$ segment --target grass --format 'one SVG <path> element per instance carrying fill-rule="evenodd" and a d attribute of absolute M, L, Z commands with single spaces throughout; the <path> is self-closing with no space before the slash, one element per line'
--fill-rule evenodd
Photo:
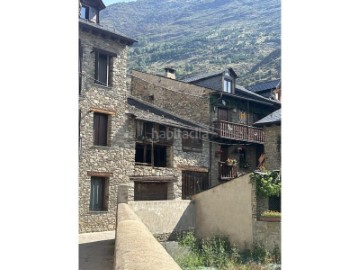
<path fill-rule="evenodd" d="M 208 239 L 196 239 L 193 233 L 187 233 L 180 238 L 179 245 L 188 247 L 189 251 L 187 255 L 180 258 L 175 258 L 176 261 L 182 269 L 193 270 L 202 269 L 202 267 L 208 267 L 215 270 L 264 270 L 266 265 L 275 264 L 280 264 L 280 249 L 277 247 L 270 252 L 260 243 L 255 244 L 249 249 L 242 251 L 232 245 L 227 237 L 223 236 L 215 236 Z"/>

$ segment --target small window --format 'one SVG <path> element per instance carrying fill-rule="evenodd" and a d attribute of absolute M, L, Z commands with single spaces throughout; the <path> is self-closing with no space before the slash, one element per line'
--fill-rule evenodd
<path fill-rule="evenodd" d="M 268 208 L 269 210 L 281 212 L 281 198 L 279 197 L 273 196 L 275 197 L 269 197 L 269 206 Z"/>
<path fill-rule="evenodd" d="M 89 10 L 90 10 L 88 6 L 86 6 L 82 5 L 80 13 L 80 18 L 89 20 Z"/>
<path fill-rule="evenodd" d="M 228 93 L 232 93 L 232 81 L 230 80 L 224 79 L 224 87 L 223 91 Z"/>
<path fill-rule="evenodd" d="M 96 82 L 97 83 L 107 86 L 111 86 L 111 77 L 110 79 L 111 71 L 111 67 L 112 57 L 108 54 L 97 51 L 96 54 L 95 74 Z"/>
<path fill-rule="evenodd" d="M 94 131 L 94 145 L 105 146 L 109 145 L 108 144 L 107 142 L 108 140 L 108 115 L 106 114 L 98 113 L 94 113 L 94 127 L 93 125 Z"/>
<path fill-rule="evenodd" d="M 153 166 L 158 167 L 167 167 L 168 165 L 168 161 L 167 157 L 168 155 L 169 147 L 163 145 L 159 145 L 155 144 L 154 145 L 148 144 L 136 143 L 135 160 L 136 163 L 144 165 L 149 165 L 150 167 L 153 163 Z"/>
<path fill-rule="evenodd" d="M 99 177 L 91 177 L 91 183 L 90 204 L 90 211 L 107 211 L 108 209 L 108 203 L 107 199 L 108 195 L 108 180 L 107 178 Z"/>

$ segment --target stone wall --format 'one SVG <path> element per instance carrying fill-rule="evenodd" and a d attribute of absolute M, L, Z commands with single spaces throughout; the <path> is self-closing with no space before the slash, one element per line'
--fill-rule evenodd
<path fill-rule="evenodd" d="M 82 75 L 81 79 L 82 85 L 81 94 L 79 97 L 79 108 L 81 112 L 80 123 L 80 133 L 81 141 L 79 143 L 79 233 L 111 230 L 115 230 L 117 190 L 119 184 L 128 182 L 128 170 L 131 166 L 135 152 L 134 145 L 129 139 L 131 137 L 127 128 L 127 120 L 124 113 L 126 104 L 126 86 L 125 82 L 127 55 L 127 47 L 122 43 L 101 37 L 91 33 L 79 31 L 79 35 L 82 52 Z M 108 87 L 94 83 L 95 71 L 95 57 L 94 48 L 100 48 L 118 55 L 113 61 L 112 87 Z M 107 178 L 107 211 L 98 211 L 94 212 L 89 210 L 91 183 L 91 176 L 99 176 Z M 108 139 L 108 146 L 94 146 L 93 141 L 93 130 L 94 112 L 99 110 L 107 114 L 109 118 Z"/>
<path fill-rule="evenodd" d="M 265 248 L 271 251 L 272 250 L 276 247 L 280 248 L 281 251 L 281 222 L 272 222 L 260 221 L 256 221 L 254 224 L 253 230 L 254 236 L 254 243 L 260 243 L 264 244 Z"/>
<path fill-rule="evenodd" d="M 264 244 L 265 248 L 271 251 L 276 247 L 279 247 L 281 251 L 281 222 L 277 222 L 261 221 L 259 219 L 260 215 L 263 211 L 268 210 L 269 199 L 262 197 L 256 195 L 256 185 L 252 184 L 252 209 L 253 231 L 253 242 L 259 244 Z"/>
<path fill-rule="evenodd" d="M 129 185 L 129 200 L 134 200 L 134 182 L 130 180 L 129 176 L 144 176 L 148 175 L 161 176 L 175 176 L 178 181 L 169 183 L 168 199 L 181 199 L 182 193 L 182 187 L 181 170 L 178 166 L 188 165 L 208 168 L 208 142 L 204 142 L 202 153 L 182 151 L 181 136 L 176 137 L 171 148 L 171 168 L 154 168 L 147 166 L 135 166 L 135 120 L 125 114 L 127 92 L 125 79 L 126 71 L 126 46 L 120 43 L 102 38 L 90 33 L 80 31 L 79 35 L 82 49 L 82 75 L 81 79 L 82 87 L 79 99 L 79 108 L 81 112 L 80 123 L 79 162 L 79 233 L 115 230 L 115 225 L 118 185 L 123 184 Z M 94 48 L 99 48 L 117 54 L 113 62 L 112 87 L 108 87 L 94 83 L 95 71 L 95 57 Z M 107 209 L 103 211 L 90 211 L 89 207 L 90 203 L 91 179 L 92 176 L 106 177 L 106 195 Z M 94 112 L 98 111 L 108 114 L 108 146 L 94 146 L 93 130 Z M 179 128 L 174 131 L 180 134 Z"/>
<path fill-rule="evenodd" d="M 209 106 L 209 98 L 208 94 L 214 91 L 205 88 L 193 85 L 161 76 L 153 75 L 133 70 L 131 80 L 131 95 L 135 96 L 148 102 L 152 102 L 155 105 L 175 113 L 178 115 L 191 120 L 209 125 L 211 124 L 209 114 L 210 107 Z"/>
<path fill-rule="evenodd" d="M 269 126 L 265 126 L 264 129 L 264 146 L 266 159 L 265 162 L 265 167 L 270 170 L 280 170 L 281 166 L 281 126 L 279 125 L 273 125 Z"/>

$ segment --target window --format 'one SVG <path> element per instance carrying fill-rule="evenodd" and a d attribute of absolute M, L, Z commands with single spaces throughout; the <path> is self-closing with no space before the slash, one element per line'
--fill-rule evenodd
<path fill-rule="evenodd" d="M 153 144 L 155 145 L 148 144 L 136 143 L 135 160 L 136 163 L 140 163 L 144 165 L 152 165 L 156 167 L 167 167 L 168 163 L 167 155 L 170 150 L 168 146 Z"/>
<path fill-rule="evenodd" d="M 184 131 L 182 135 L 182 150 L 185 151 L 202 152 L 202 139 L 198 136 L 192 136 L 190 132 L 190 135 L 188 132 Z M 196 135 L 198 135 L 197 133 Z"/>
<path fill-rule="evenodd" d="M 81 42 L 79 39 L 79 60 L 78 64 L 79 80 L 79 95 L 81 95 L 82 81 L 82 59 L 83 55 Z"/>
<path fill-rule="evenodd" d="M 232 93 L 232 81 L 227 79 L 224 79 L 224 84 L 223 91 L 228 93 Z"/>
<path fill-rule="evenodd" d="M 269 197 L 269 206 L 268 208 L 269 210 L 281 212 L 281 197 Z"/>
<path fill-rule="evenodd" d="M 89 20 L 89 14 L 90 8 L 87 6 L 82 5 L 80 13 L 80 18 L 86 19 Z"/>
<path fill-rule="evenodd" d="M 96 50 L 95 69 L 95 77 L 96 81 L 94 82 L 107 86 L 111 86 L 111 71 L 112 55 L 108 54 L 105 52 L 98 50 Z"/>
<path fill-rule="evenodd" d="M 142 141 L 149 141 L 153 140 L 155 143 L 172 144 L 174 137 L 174 132 L 172 128 L 162 125 L 155 123 L 139 121 L 137 121 L 136 125 L 136 136 L 137 140 Z"/>
<path fill-rule="evenodd" d="M 108 128 L 108 115 L 106 114 L 98 113 L 94 113 L 94 127 L 93 125 L 94 131 L 94 145 L 105 146 L 107 146 Z"/>
<path fill-rule="evenodd" d="M 90 204 L 90 211 L 107 211 L 108 209 L 108 204 L 107 200 L 108 194 L 108 180 L 107 178 L 99 177 L 91 177 L 91 183 Z"/>

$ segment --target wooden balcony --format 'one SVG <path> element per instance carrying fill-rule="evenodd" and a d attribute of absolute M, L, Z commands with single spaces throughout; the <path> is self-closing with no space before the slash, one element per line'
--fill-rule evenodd
<path fill-rule="evenodd" d="M 258 128 L 242 124 L 235 123 L 222 120 L 215 122 L 216 131 L 217 131 L 219 137 L 230 139 L 243 141 L 252 142 L 263 144 L 264 142 L 264 133 L 262 128 Z"/>
<path fill-rule="evenodd" d="M 219 181 L 227 181 L 233 179 L 237 177 L 237 164 L 233 165 L 229 165 L 225 162 L 219 162 L 218 165 L 219 165 L 218 169 L 219 175 Z"/>

